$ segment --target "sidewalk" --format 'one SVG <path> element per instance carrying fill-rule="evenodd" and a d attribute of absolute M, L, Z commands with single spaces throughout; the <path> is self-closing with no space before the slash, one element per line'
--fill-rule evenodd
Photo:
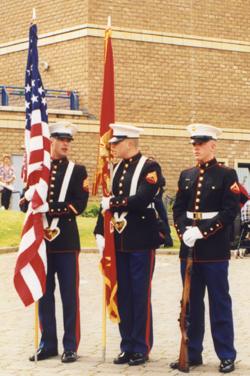
<path fill-rule="evenodd" d="M 117 325 L 107 322 L 107 345 L 106 362 L 102 364 L 101 331 L 102 280 L 98 268 L 98 262 L 99 258 L 97 254 L 81 254 L 80 259 L 81 281 L 80 280 L 82 338 L 79 349 L 80 360 L 72 364 L 62 364 L 59 357 L 41 362 L 36 365 L 28 361 L 28 357 L 33 353 L 33 334 L 34 307 L 24 308 L 13 287 L 13 274 L 16 255 L 11 253 L 0 255 L 0 315 L 2 323 L 0 341 L 0 376 L 62 376 L 123 375 L 127 376 L 142 375 L 182 375 L 177 371 L 171 371 L 168 366 L 170 362 L 176 359 L 179 349 L 179 343 L 180 339 L 177 319 L 179 314 L 179 302 L 181 294 L 181 288 L 178 257 L 173 255 L 165 255 L 159 254 L 157 258 L 152 290 L 153 296 L 154 331 L 154 346 L 150 356 L 150 361 L 144 366 L 133 367 L 112 365 L 112 359 L 119 353 L 119 335 Z M 249 360 L 250 346 L 249 313 L 250 309 L 249 286 L 249 278 L 250 258 L 231 260 L 230 274 L 231 286 L 231 292 L 233 299 L 236 339 L 236 344 L 238 355 L 234 376 L 250 376 Z M 206 335 L 204 345 L 204 365 L 191 369 L 191 374 L 212 376 L 219 375 L 217 368 L 219 362 L 214 352 L 208 323 L 206 319 Z M 57 295 L 57 308 L 59 348 L 61 354 L 62 322 L 61 306 Z"/>

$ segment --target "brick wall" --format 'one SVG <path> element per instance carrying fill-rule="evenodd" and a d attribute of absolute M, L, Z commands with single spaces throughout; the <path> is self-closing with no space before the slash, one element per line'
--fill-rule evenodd
<path fill-rule="evenodd" d="M 242 52 L 180 46 L 131 40 L 128 35 L 127 40 L 113 39 L 115 67 L 116 120 L 142 124 L 146 123 L 179 126 L 193 121 L 211 123 L 227 129 L 245 129 L 247 134 L 250 130 L 250 87 L 249 83 L 250 71 L 250 53 Z M 137 2 L 114 0 L 101 1 L 97 0 L 56 0 L 52 2 L 45 0 L 35 0 L 31 3 L 27 0 L 2 0 L 0 16 L 0 53 L 1 44 L 26 38 L 33 5 L 37 10 L 39 35 L 87 23 L 92 23 L 103 26 L 107 24 L 107 16 L 112 15 L 112 26 L 150 32 L 182 34 L 184 37 L 192 34 L 195 38 L 221 38 L 248 42 L 250 38 L 249 17 L 250 3 L 246 1 L 213 0 L 209 1 L 185 0 L 161 0 Z M 39 47 L 39 59 L 49 62 L 50 70 L 41 74 L 46 88 L 80 90 L 80 108 L 88 111 L 93 118 L 99 119 L 103 74 L 103 39 L 99 37 L 87 36 L 76 39 Z M 142 149 L 146 154 L 155 156 L 162 163 L 164 172 L 167 176 L 171 195 L 175 190 L 177 179 L 180 170 L 192 164 L 192 154 L 186 138 L 177 137 L 164 137 L 155 135 L 142 137 Z M 13 85 L 23 85 L 27 51 L 0 55 L 0 84 Z M 96 161 L 97 133 L 82 132 L 73 146 L 72 158 L 87 165 L 92 180 Z M 220 141 L 218 153 L 220 157 L 228 159 L 232 166 L 236 158 L 250 159 L 248 141 L 236 140 Z M 0 150 L 19 154 L 22 131 L 0 128 Z"/>
<path fill-rule="evenodd" d="M 192 49 L 185 47 L 119 40 L 113 40 L 115 68 L 116 118 L 120 121 L 168 124 L 186 124 L 191 121 L 212 123 L 225 127 L 249 128 L 250 116 L 250 103 L 248 99 L 250 95 L 249 79 L 250 75 L 250 55 L 237 53 L 228 51 L 210 50 L 199 48 Z M 102 68 L 97 62 L 102 60 L 102 40 L 92 37 L 89 46 L 89 56 L 91 62 L 89 66 L 89 106 L 92 113 L 98 114 L 100 106 L 100 96 L 96 95 L 101 92 L 102 78 Z"/>
<path fill-rule="evenodd" d="M 49 65 L 49 71 L 41 73 L 44 86 L 50 89 L 73 90 L 78 90 L 80 93 L 80 102 L 81 108 L 88 107 L 88 45 L 86 39 L 75 39 L 69 43 L 65 42 L 46 46 L 39 48 L 39 61 L 46 61 Z M 23 86 L 24 84 L 24 76 L 26 65 L 27 53 L 25 50 L 11 54 L 0 56 L 0 84 L 5 83 L 6 85 Z"/>
<path fill-rule="evenodd" d="M 158 160 L 163 168 L 163 172 L 167 179 L 168 194 L 173 195 L 175 194 L 177 188 L 177 184 L 180 172 L 184 169 L 189 168 L 195 165 L 191 146 L 187 138 L 177 137 L 165 138 L 167 137 L 147 137 L 143 136 L 141 144 L 142 148 L 146 155 L 151 156 Z M 234 168 L 235 166 L 235 159 L 245 159 L 250 161 L 249 141 L 244 141 L 220 140 L 217 145 L 217 151 L 216 155 L 218 160 L 227 160 L 228 166 Z"/>
<path fill-rule="evenodd" d="M 249 19 L 250 5 L 249 1 L 212 0 L 208 1 L 186 0 L 153 0 L 136 1 L 126 0 L 58 0 L 33 0 L 31 4 L 30 0 L 1 0 L 1 7 L 0 20 L 1 24 L 0 35 L 0 43 L 27 37 L 27 29 L 32 13 L 32 7 L 36 7 L 40 33 L 46 33 L 58 29 L 86 23 L 86 22 L 106 25 L 108 15 L 112 15 L 112 25 L 119 27 L 185 34 L 248 41 L 250 36 Z M 11 22 L 5 21 L 11 18 Z"/>
<path fill-rule="evenodd" d="M 250 71 L 250 54 L 227 51 L 114 39 L 113 43 L 115 63 L 116 119 L 120 121 L 167 124 L 186 124 L 192 121 L 208 122 L 225 127 L 249 128 L 250 112 L 250 87 L 249 83 Z M 190 35 L 245 40 L 249 40 L 249 21 L 245 19 L 250 10 L 250 4 L 227 1 L 193 2 L 194 29 L 190 30 L 191 0 L 167 1 L 155 1 L 153 8 L 151 2 L 111 1 L 64 1 L 55 0 L 51 4 L 47 1 L 35 1 L 33 5 L 37 7 L 39 34 L 89 22 L 102 25 L 106 25 L 108 13 L 112 15 L 114 26 L 125 27 L 164 32 L 172 32 Z M 80 98 L 80 107 L 88 110 L 95 118 L 99 118 L 101 93 L 103 74 L 103 38 L 85 37 L 38 48 L 40 61 L 45 60 L 51 65 L 49 71 L 42 74 L 44 85 L 49 88 L 79 90 Z M 1 16 L 0 43 L 26 37 L 31 12 L 30 1 L 3 1 L 5 6 L 1 7 Z M 9 85 L 22 85 L 26 60 L 26 51 L 0 56 L 0 82 Z M 10 23 L 4 21 L 11 16 L 14 20 Z"/>
<path fill-rule="evenodd" d="M 1 8 L 0 17 L 0 22 L 1 26 L 0 31 L 0 44 L 28 37 L 28 29 L 32 15 L 32 8 L 35 7 L 37 16 L 37 20 L 39 28 L 39 33 L 42 34 L 64 28 L 86 23 L 88 11 L 87 5 L 88 1 L 86 0 L 55 0 L 51 1 L 47 0 L 33 0 L 32 2 L 28 0 L 1 0 L 0 4 Z"/>
<path fill-rule="evenodd" d="M 191 167 L 194 163 L 191 146 L 188 137 L 182 137 L 180 128 L 174 132 L 172 136 L 157 136 L 153 134 L 152 128 L 146 128 L 145 133 L 149 131 L 152 135 L 142 135 L 140 145 L 142 152 L 149 157 L 155 158 L 162 166 L 163 172 L 167 179 L 168 194 L 172 196 L 175 194 L 179 175 L 181 170 Z M 70 157 L 74 162 L 84 164 L 87 168 L 89 175 L 91 186 L 93 182 L 96 168 L 99 136 L 97 132 L 99 123 L 91 121 L 84 120 L 79 116 L 75 116 L 67 119 L 78 125 L 79 130 L 72 145 Z M 0 110 L 0 137 L 1 153 L 19 154 L 23 155 L 23 145 L 24 133 L 22 128 L 24 121 L 24 114 L 17 118 L 11 113 L 3 115 Z M 235 159 L 242 159 L 250 161 L 249 141 L 242 141 L 230 139 L 226 140 L 221 139 L 218 143 L 217 148 L 217 154 L 218 160 L 222 160 L 226 159 L 229 166 L 234 167 Z M 4 123 L 8 118 L 8 124 L 17 124 L 17 128 L 4 128 Z M 60 115 L 50 115 L 50 122 L 59 121 Z M 91 132 L 91 127 L 96 131 Z"/>
<path fill-rule="evenodd" d="M 236 39 L 249 41 L 250 33 L 249 22 L 250 3 L 246 1 L 216 0 L 203 0 L 199 1 L 195 0 L 153 0 L 136 1 L 124 0 L 109 0 L 105 1 L 99 0 L 89 0 L 89 22 L 105 25 L 108 15 L 112 15 L 112 24 L 115 26 L 146 30 L 204 36 L 216 38 Z"/>

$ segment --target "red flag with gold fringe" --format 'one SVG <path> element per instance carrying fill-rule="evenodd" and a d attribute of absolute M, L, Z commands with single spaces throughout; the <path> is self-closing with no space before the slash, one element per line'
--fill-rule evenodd
<path fill-rule="evenodd" d="M 103 194 L 107 198 L 110 194 L 110 181 L 111 175 L 110 171 L 111 163 L 111 155 L 110 151 L 109 140 L 112 136 L 112 130 L 108 125 L 115 122 L 114 83 L 114 73 L 113 56 L 111 36 L 111 27 L 105 31 L 105 48 L 104 77 L 102 99 L 101 110 L 99 151 L 99 155 L 97 164 L 96 179 L 93 188 L 93 194 L 96 195 L 99 186 L 101 185 Z M 101 269 L 104 277 L 106 292 L 106 303 L 109 316 L 112 322 L 120 322 L 117 304 L 117 285 L 116 262 L 114 239 L 114 229 L 111 222 L 112 216 L 111 212 L 107 210 L 104 214 L 104 226 L 105 246 L 102 259 L 101 260 Z"/>

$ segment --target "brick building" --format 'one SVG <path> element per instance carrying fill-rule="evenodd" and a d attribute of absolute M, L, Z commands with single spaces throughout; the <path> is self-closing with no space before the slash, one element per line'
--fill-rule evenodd
<path fill-rule="evenodd" d="M 97 155 L 98 129 L 103 72 L 103 37 L 108 15 L 112 16 L 115 70 L 116 120 L 135 124 L 145 128 L 141 143 L 142 149 L 147 155 L 154 156 L 161 163 L 168 182 L 168 193 L 173 196 L 180 170 L 192 165 L 192 155 L 184 125 L 193 122 L 206 122 L 224 128 L 224 135 L 218 146 L 218 158 L 239 170 L 240 178 L 250 190 L 249 168 L 250 164 L 250 100 L 250 21 L 248 16 L 250 12 L 250 3 L 245 1 L 219 0 L 161 0 L 137 2 L 115 0 L 111 1 L 89 0 L 55 0 L 51 2 L 44 0 L 34 0 L 31 5 L 36 7 L 39 38 L 39 57 L 41 63 L 45 62 L 50 66 L 47 71 L 40 70 L 46 88 L 79 91 L 80 111 L 50 110 L 48 119 L 52 122 L 59 118 L 67 118 L 78 124 L 80 131 L 73 146 L 72 158 L 87 165 L 91 179 L 94 172 Z M 30 1 L 2 0 L 0 18 L 0 85 L 23 86 L 25 66 L 27 55 L 27 34 L 32 11 Z M 10 103 L 10 107 L 0 106 L 0 152 L 9 152 L 14 156 L 22 155 L 24 112 Z"/>

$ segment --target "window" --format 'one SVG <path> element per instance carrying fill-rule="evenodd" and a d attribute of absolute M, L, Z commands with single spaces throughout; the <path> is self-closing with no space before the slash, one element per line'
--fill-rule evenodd
<path fill-rule="evenodd" d="M 248 160 L 236 160 L 235 163 L 235 168 L 237 172 L 239 180 L 239 181 L 247 190 L 250 194 L 250 161 Z"/>

